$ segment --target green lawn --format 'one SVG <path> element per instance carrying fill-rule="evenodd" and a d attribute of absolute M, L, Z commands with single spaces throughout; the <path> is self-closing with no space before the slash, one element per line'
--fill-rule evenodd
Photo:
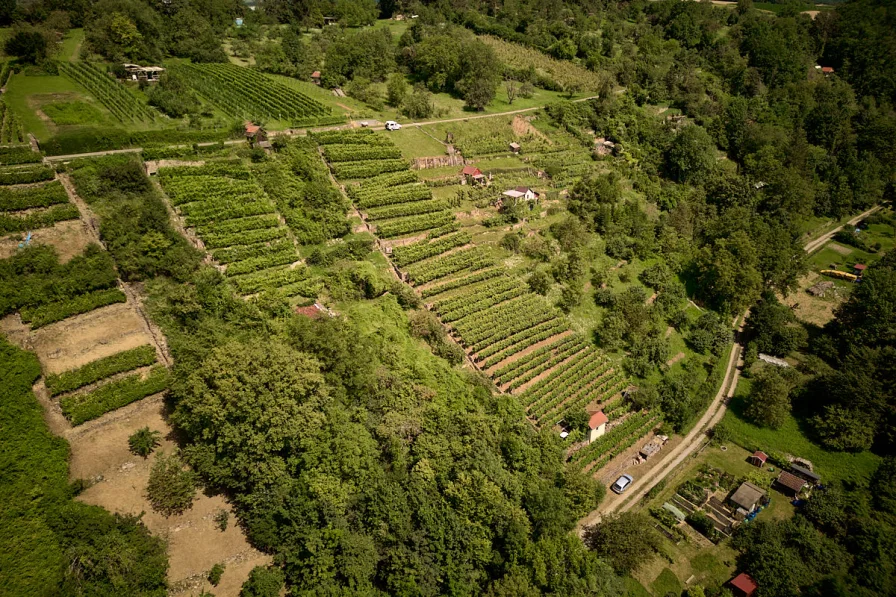
<path fill-rule="evenodd" d="M 759 449 L 783 454 L 787 453 L 810 460 L 823 480 L 850 481 L 867 481 L 875 471 L 881 458 L 870 452 L 852 453 L 828 451 L 808 439 L 801 428 L 800 423 L 795 417 L 790 416 L 780 430 L 757 427 L 745 419 L 743 415 L 750 389 L 750 380 L 742 377 L 739 381 L 736 394 L 732 399 L 722 422 L 732 441 L 749 450 Z"/>
<path fill-rule="evenodd" d="M 10 78 L 4 98 L 7 104 L 15 113 L 23 123 L 26 131 L 32 133 L 40 140 L 45 140 L 51 136 L 52 132 L 48 124 L 37 115 L 34 104 L 36 95 L 44 95 L 48 101 L 59 100 L 92 102 L 92 98 L 89 93 L 74 82 L 64 76 L 27 76 L 21 73 L 16 73 Z M 99 105 L 95 104 L 98 110 L 105 112 Z"/>
<path fill-rule="evenodd" d="M 636 580 L 629 576 L 623 578 L 625 594 L 624 592 L 625 597 L 652 597 L 650 592 Z"/>
<path fill-rule="evenodd" d="M 665 568 L 655 580 L 650 585 L 654 597 L 666 597 L 668 594 L 679 595 L 683 589 L 682 584 L 671 569 Z"/>
<path fill-rule="evenodd" d="M 65 36 L 62 43 L 61 51 L 58 58 L 62 60 L 73 61 L 77 60 L 78 56 L 78 51 L 84 39 L 84 30 L 79 28 L 77 29 L 71 29 Z"/>
<path fill-rule="evenodd" d="M 422 130 L 418 127 L 405 127 L 398 131 L 387 132 L 390 138 L 401 151 L 404 158 L 409 159 L 424 157 L 438 156 L 442 156 L 446 155 L 446 146 Z"/>

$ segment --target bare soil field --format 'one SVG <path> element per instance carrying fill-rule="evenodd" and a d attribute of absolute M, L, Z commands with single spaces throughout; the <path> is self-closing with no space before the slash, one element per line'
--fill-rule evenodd
<path fill-rule="evenodd" d="M 144 495 L 153 458 L 144 459 L 129 452 L 127 437 L 144 426 L 162 433 L 162 442 L 157 451 L 171 452 L 175 447 L 170 428 L 164 418 L 164 403 L 159 395 L 115 411 L 96 421 L 83 425 L 67 434 L 72 447 L 70 475 L 72 479 L 83 478 L 94 483 L 77 498 L 89 504 L 99 505 L 113 512 L 136 514 L 144 513 L 143 520 L 152 533 L 167 540 L 170 563 L 169 576 L 173 594 L 196 592 L 209 588 L 217 597 L 236 597 L 250 570 L 256 565 L 269 563 L 271 558 L 250 547 L 238 525 L 229 505 L 222 496 L 209 497 L 200 493 L 192 508 L 184 514 L 167 518 L 153 511 Z M 224 563 L 226 568 L 220 585 L 212 588 L 205 579 L 207 571 L 217 563 Z M 221 509 L 230 513 L 228 528 L 222 532 L 217 528 L 214 517 Z"/>
<path fill-rule="evenodd" d="M 60 261 L 64 263 L 83 252 L 91 241 L 84 223 L 80 220 L 69 220 L 56 223 L 51 227 L 34 230 L 32 234 L 31 245 L 46 245 L 53 246 L 60 257 Z M 25 238 L 25 234 L 14 234 L 0 240 L 0 259 L 5 259 L 11 256 L 17 251 L 19 243 Z"/>
<path fill-rule="evenodd" d="M 121 303 L 100 308 L 88 313 L 72 317 L 36 330 L 32 334 L 32 346 L 39 358 L 45 373 L 58 373 L 74 369 L 96 360 L 139 346 L 153 343 L 153 338 L 145 330 L 144 322 L 129 303 Z"/>

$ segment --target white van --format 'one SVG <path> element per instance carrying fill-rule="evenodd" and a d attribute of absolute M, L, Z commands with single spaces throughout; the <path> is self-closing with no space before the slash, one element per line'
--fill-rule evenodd
<path fill-rule="evenodd" d="M 400 130 L 402 126 L 398 123 L 390 120 L 385 122 L 385 126 L 386 130 L 394 131 L 395 130 Z"/>

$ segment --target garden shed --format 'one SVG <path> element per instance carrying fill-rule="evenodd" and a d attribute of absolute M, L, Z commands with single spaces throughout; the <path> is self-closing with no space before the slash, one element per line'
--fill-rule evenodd
<path fill-rule="evenodd" d="M 779 490 L 786 495 L 795 496 L 799 494 L 805 486 L 806 484 L 805 480 L 786 471 L 783 471 L 776 480 L 777 485 Z"/>
<path fill-rule="evenodd" d="M 597 411 L 590 416 L 589 423 L 589 427 L 588 442 L 591 443 L 601 436 L 606 432 L 606 426 L 608 422 L 608 416 L 602 411 Z"/>
<path fill-rule="evenodd" d="M 761 451 L 757 451 L 748 458 L 749 462 L 755 466 L 760 467 L 764 466 L 768 458 L 767 454 Z"/>
<path fill-rule="evenodd" d="M 755 580 L 747 573 L 740 573 L 728 583 L 735 597 L 753 597 L 758 589 L 758 586 Z"/>
<path fill-rule="evenodd" d="M 766 492 L 759 487 L 749 482 L 744 482 L 729 498 L 729 502 L 737 508 L 741 508 L 749 513 L 754 511 L 761 503 L 766 500 L 767 496 Z"/>
<path fill-rule="evenodd" d="M 483 184 L 485 181 L 485 176 L 479 168 L 471 165 L 466 165 L 462 170 L 460 174 L 463 177 L 466 184 Z"/>
<path fill-rule="evenodd" d="M 521 147 L 518 143 L 514 142 L 510 142 L 512 143 L 509 143 L 509 148 L 511 152 L 516 154 L 520 153 Z"/>
<path fill-rule="evenodd" d="M 815 473 L 811 470 L 805 467 L 794 464 L 791 464 L 790 468 L 793 475 L 802 479 L 814 485 L 819 483 L 821 479 L 819 475 Z"/>

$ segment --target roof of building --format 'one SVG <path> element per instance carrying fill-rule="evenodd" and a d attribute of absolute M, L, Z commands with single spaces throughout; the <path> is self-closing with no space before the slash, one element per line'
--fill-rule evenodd
<path fill-rule="evenodd" d="M 788 472 L 784 471 L 779 476 L 777 479 L 777 483 L 796 492 L 800 492 L 806 484 L 805 480 Z"/>
<path fill-rule="evenodd" d="M 762 461 L 763 463 L 768 459 L 768 455 L 761 451 L 758 451 L 754 452 L 753 457 L 758 459 Z"/>
<path fill-rule="evenodd" d="M 320 71 L 316 70 L 311 75 L 312 78 L 320 78 L 321 76 L 321 75 Z"/>
<path fill-rule="evenodd" d="M 853 266 L 855 270 L 864 270 L 868 267 L 865 264 L 857 263 Z"/>
<path fill-rule="evenodd" d="M 534 193 L 531 188 L 524 186 L 518 186 L 513 190 L 523 193 L 531 192 Z"/>
<path fill-rule="evenodd" d="M 154 66 L 149 66 L 141 68 L 145 72 L 163 72 L 166 70 L 164 67 Z"/>
<path fill-rule="evenodd" d="M 789 364 L 785 360 L 765 354 L 759 352 L 758 358 L 763 361 L 780 367 L 789 367 Z"/>
<path fill-rule="evenodd" d="M 833 67 L 826 67 L 822 66 L 821 69 L 823 73 L 833 73 L 835 72 Z"/>
<path fill-rule="evenodd" d="M 257 133 L 261 128 L 261 125 L 247 124 L 245 126 L 245 133 L 248 135 L 253 135 Z"/>
<path fill-rule="evenodd" d="M 509 145 L 509 147 L 515 149 L 519 149 L 520 147 L 520 145 L 519 144 L 515 142 L 511 142 Z"/>
<path fill-rule="evenodd" d="M 807 468 L 793 464 L 791 464 L 791 471 L 797 475 L 810 478 L 814 481 L 820 481 L 820 476 Z"/>
<path fill-rule="evenodd" d="M 751 576 L 746 573 L 741 573 L 730 582 L 730 585 L 749 595 L 755 592 L 758 588 L 756 581 Z"/>
<path fill-rule="evenodd" d="M 462 170 L 461 174 L 466 175 L 481 175 L 481 170 L 476 167 L 471 165 L 466 165 Z"/>
<path fill-rule="evenodd" d="M 767 494 L 765 491 L 750 482 L 744 482 L 735 492 L 730 499 L 732 503 L 747 510 L 752 510 L 760 499 Z"/>
<path fill-rule="evenodd" d="M 609 420 L 606 414 L 602 411 L 597 411 L 590 416 L 589 423 L 589 429 L 597 429 L 601 425 L 606 424 Z"/>
<path fill-rule="evenodd" d="M 522 192 L 515 189 L 509 189 L 511 190 L 504 191 L 502 194 L 509 197 L 514 198 L 519 198 L 525 195 L 525 192 Z"/>

